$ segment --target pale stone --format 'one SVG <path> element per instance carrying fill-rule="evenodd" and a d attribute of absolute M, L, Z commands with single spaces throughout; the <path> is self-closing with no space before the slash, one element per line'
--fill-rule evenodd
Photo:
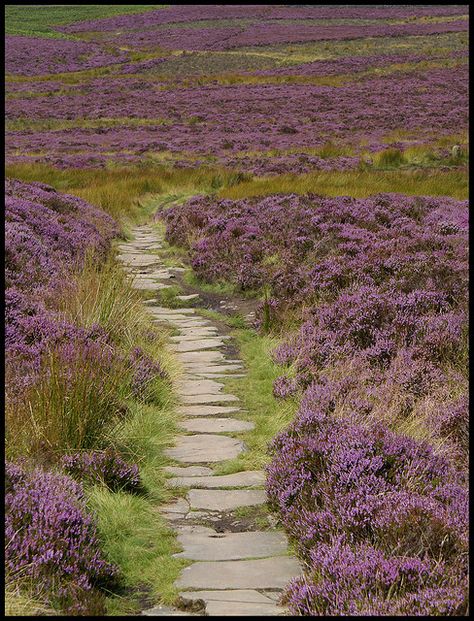
<path fill-rule="evenodd" d="M 182 498 L 178 498 L 177 500 L 171 503 L 166 505 L 162 505 L 159 509 L 161 513 L 170 514 L 185 514 L 189 511 L 190 507 L 189 508 L 189 503 L 186 499 Z"/>
<path fill-rule="evenodd" d="M 198 404 L 215 403 L 235 401 L 239 400 L 235 395 L 225 394 L 212 394 L 190 395 L 182 395 L 181 399 L 183 403 L 188 404 Z"/>
<path fill-rule="evenodd" d="M 210 468 L 202 466 L 191 466 L 187 467 L 169 466 L 164 467 L 164 471 L 177 477 L 200 477 L 213 474 L 213 470 Z"/>
<path fill-rule="evenodd" d="M 301 569 L 296 559 L 284 556 L 263 559 L 234 561 L 199 561 L 184 569 L 180 577 L 175 583 L 178 588 L 207 589 L 283 589 L 293 577 L 300 575 Z"/>
<path fill-rule="evenodd" d="M 239 407 L 227 406 L 203 405 L 192 405 L 188 406 L 185 406 L 178 408 L 178 413 L 187 416 L 210 416 L 220 414 L 226 414 L 239 411 Z"/>
<path fill-rule="evenodd" d="M 285 553 L 287 546 L 286 538 L 280 533 L 268 531 L 260 531 L 232 533 L 218 533 L 210 528 L 211 532 L 179 532 L 178 540 L 184 550 L 174 556 L 200 561 L 240 560 L 242 559 L 277 556 Z"/>
<path fill-rule="evenodd" d="M 211 394 L 216 393 L 220 391 L 224 388 L 224 384 L 210 380 L 186 380 L 178 383 L 179 390 L 180 394 L 184 395 L 203 394 Z"/>
<path fill-rule="evenodd" d="M 261 487 L 265 481 L 265 474 L 261 471 L 245 471 L 226 475 L 213 475 L 212 472 L 208 475 L 187 475 L 176 472 L 176 478 L 171 478 L 166 481 L 169 487 L 191 487 L 197 489 L 201 488 L 210 489 L 240 487 L 244 488 Z"/>
<path fill-rule="evenodd" d="M 270 599 L 265 595 L 253 589 L 239 589 L 237 590 L 227 590 L 223 591 L 219 590 L 215 591 L 211 590 L 191 591 L 183 591 L 179 594 L 185 599 L 202 599 L 205 601 L 217 601 L 266 604 L 274 603 L 273 599 Z M 277 596 L 280 597 L 281 593 L 277 593 Z"/>
<path fill-rule="evenodd" d="M 184 362 L 197 363 L 207 363 L 224 360 L 224 356 L 221 352 L 217 351 L 200 351 L 198 352 L 187 352 L 178 354 L 179 359 Z"/>
<path fill-rule="evenodd" d="M 197 294 L 183 295 L 175 296 L 179 299 L 183 301 L 186 301 L 195 299 L 199 298 L 199 294 L 195 293 Z"/>
<path fill-rule="evenodd" d="M 240 432 L 250 430 L 254 428 L 254 423 L 247 421 L 229 418 L 196 418 L 194 419 L 186 419 L 180 422 L 180 426 L 186 430 L 191 432 L 204 433 Z"/>
<path fill-rule="evenodd" d="M 206 605 L 206 614 L 209 616 L 231 616 L 235 617 L 248 616 L 256 617 L 263 616 L 283 616 L 287 614 L 287 609 L 279 607 L 274 604 L 252 603 L 232 602 L 224 601 L 220 602 L 216 601 L 209 601 Z"/>
<path fill-rule="evenodd" d="M 266 503 L 266 494 L 264 490 L 246 489 L 231 490 L 209 489 L 191 489 L 188 493 L 187 497 L 192 509 L 201 509 L 219 511 L 229 511 L 244 506 L 254 506 Z"/>
<path fill-rule="evenodd" d="M 172 350 L 179 352 L 188 352 L 206 350 L 216 348 L 224 345 L 224 342 L 219 338 L 205 338 L 207 339 L 193 340 L 182 342 L 172 346 Z"/>
<path fill-rule="evenodd" d="M 167 456 L 185 463 L 191 463 L 216 462 L 234 458 L 245 449 L 242 442 L 233 438 L 220 435 L 203 434 L 201 435 L 183 436 L 179 438 L 175 447 L 166 449 Z"/>

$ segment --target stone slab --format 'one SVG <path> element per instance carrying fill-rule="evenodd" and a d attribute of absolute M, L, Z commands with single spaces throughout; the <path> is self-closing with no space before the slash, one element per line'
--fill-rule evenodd
<path fill-rule="evenodd" d="M 178 355 L 179 359 L 183 362 L 196 363 L 205 363 L 207 364 L 218 361 L 224 361 L 224 356 L 221 352 L 217 351 L 212 351 L 206 350 L 204 351 L 179 353 Z"/>
<path fill-rule="evenodd" d="M 172 349 L 177 352 L 186 352 L 199 351 L 211 349 L 223 346 L 225 342 L 219 338 L 204 338 L 206 339 L 192 340 L 177 343 L 173 345 Z"/>
<path fill-rule="evenodd" d="M 287 548 L 287 540 L 281 533 L 268 531 L 256 531 L 233 533 L 218 533 L 212 530 L 211 533 L 191 532 L 193 533 L 180 532 L 177 538 L 184 550 L 173 556 L 199 561 L 241 560 L 243 559 L 276 556 L 284 554 Z"/>
<path fill-rule="evenodd" d="M 175 447 L 166 449 L 167 456 L 185 463 L 191 463 L 216 462 L 234 458 L 244 450 L 244 444 L 240 441 L 226 436 L 206 434 L 198 434 L 200 435 L 183 436 L 178 439 Z"/>
<path fill-rule="evenodd" d="M 208 476 L 213 474 L 213 470 L 210 468 L 202 466 L 191 466 L 187 467 L 171 466 L 165 466 L 164 471 L 177 477 L 199 477 Z"/>
<path fill-rule="evenodd" d="M 281 556 L 263 559 L 235 561 L 199 561 L 184 569 L 175 584 L 177 588 L 222 590 L 227 589 L 283 589 L 293 577 L 300 575 L 301 569 L 298 562 L 292 557 Z"/>
<path fill-rule="evenodd" d="M 185 416 L 211 416 L 221 414 L 226 414 L 234 412 L 238 412 L 240 410 L 238 407 L 230 406 L 202 405 L 190 405 L 184 406 L 178 408 L 178 413 Z"/>
<path fill-rule="evenodd" d="M 202 404 L 211 403 L 230 402 L 239 401 L 238 397 L 234 395 L 227 394 L 223 393 L 224 394 L 211 394 L 189 395 L 182 395 L 181 398 L 182 403 L 187 404 Z"/>
<path fill-rule="evenodd" d="M 255 617 L 266 616 L 285 616 L 287 613 L 287 609 L 279 607 L 274 604 L 253 603 L 233 602 L 224 601 L 220 602 L 216 601 L 210 601 L 206 603 L 206 614 L 209 616 L 230 616 L 234 617 L 249 616 Z"/>
<path fill-rule="evenodd" d="M 211 473 L 200 475 L 192 475 L 183 473 L 175 472 L 176 477 L 168 479 L 166 482 L 169 487 L 191 487 L 195 489 L 212 489 L 241 487 L 250 488 L 263 486 L 265 481 L 265 474 L 261 471 L 246 471 L 225 475 L 213 475 L 211 470 Z"/>
<path fill-rule="evenodd" d="M 221 591 L 205 590 L 188 592 L 190 591 L 181 591 L 179 595 L 185 599 L 202 599 L 205 601 L 219 601 L 230 602 L 253 603 L 258 603 L 263 604 L 274 603 L 274 600 L 255 590 L 251 589 L 242 589 L 234 590 L 229 590 Z M 281 597 L 279 593 L 277 597 Z"/>
<path fill-rule="evenodd" d="M 187 496 L 191 509 L 201 509 L 217 511 L 228 511 L 233 510 L 239 507 L 260 505 L 265 503 L 267 499 L 266 494 L 264 490 L 247 489 L 230 490 L 210 489 L 190 489 Z"/>
<path fill-rule="evenodd" d="M 204 417 L 200 418 L 197 417 L 193 419 L 185 419 L 179 423 L 181 427 L 190 432 L 205 433 L 239 432 L 247 431 L 252 429 L 256 426 L 252 422 L 229 418 L 208 418 Z"/>
<path fill-rule="evenodd" d="M 184 395 L 203 394 L 210 394 L 217 393 L 224 388 L 224 384 L 222 383 L 211 380 L 203 380 L 205 379 L 193 380 L 185 379 L 178 382 L 178 387 L 180 394 Z"/>

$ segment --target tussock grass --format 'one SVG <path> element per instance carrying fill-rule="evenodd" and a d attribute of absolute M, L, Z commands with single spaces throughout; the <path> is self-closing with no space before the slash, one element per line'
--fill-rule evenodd
<path fill-rule="evenodd" d="M 328 172 L 318 171 L 300 175 L 287 174 L 269 177 L 257 178 L 224 188 L 218 194 L 219 198 L 240 199 L 255 196 L 265 196 L 276 193 L 292 193 L 303 194 L 312 193 L 330 196 L 338 196 L 345 195 L 361 198 L 383 192 L 398 192 L 410 195 L 450 196 L 459 199 L 466 199 L 468 195 L 468 180 L 467 171 L 461 170 L 444 171 L 412 170 L 378 171 L 370 170 L 358 170 L 345 172 L 334 171 Z"/>
<path fill-rule="evenodd" d="M 137 167 L 105 169 L 70 169 L 62 170 L 42 164 L 15 164 L 7 167 L 6 175 L 28 182 L 39 181 L 52 185 L 57 190 L 78 196 L 102 209 L 126 225 L 132 222 L 145 222 L 157 207 L 156 202 L 148 200 L 154 194 L 213 192 L 221 188 L 238 183 L 243 176 L 222 167 L 204 167 L 196 169 L 171 169 L 165 166 L 154 165 L 147 167 Z"/>
<path fill-rule="evenodd" d="M 273 381 L 282 374 L 282 369 L 275 364 L 271 357 L 271 351 L 278 345 L 278 340 L 270 335 L 260 336 L 254 330 L 247 328 L 242 328 L 233 330 L 232 335 L 235 340 L 246 368 L 246 377 L 224 380 L 227 390 L 240 398 L 243 412 L 239 412 L 239 418 L 255 422 L 255 429 L 239 436 L 246 442 L 248 450 L 234 459 L 217 466 L 216 470 L 222 474 L 226 474 L 248 469 L 260 469 L 269 462 L 268 443 L 284 428 L 293 420 L 297 407 L 297 399 L 288 399 L 283 402 L 276 400 L 273 395 Z"/>

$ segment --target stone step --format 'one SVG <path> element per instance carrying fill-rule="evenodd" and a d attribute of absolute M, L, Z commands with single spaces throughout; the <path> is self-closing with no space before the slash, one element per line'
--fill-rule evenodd
<path fill-rule="evenodd" d="M 184 463 L 203 463 L 207 462 L 212 463 L 234 458 L 244 450 L 244 445 L 242 441 L 222 435 L 200 434 L 199 435 L 181 436 L 177 441 L 175 447 L 167 449 L 165 452 L 168 457 Z"/>
<path fill-rule="evenodd" d="M 176 587 L 182 589 L 216 590 L 235 589 L 283 589 L 291 579 L 299 575 L 301 570 L 299 565 L 295 558 L 284 556 L 263 559 L 232 561 L 199 561 L 183 569 L 182 574 L 175 583 Z"/>
<path fill-rule="evenodd" d="M 225 344 L 223 340 L 219 338 L 207 338 L 205 339 L 195 340 L 191 340 L 171 345 L 171 349 L 177 352 L 189 352 L 207 350 L 217 348 L 222 346 Z"/>
<path fill-rule="evenodd" d="M 192 380 L 186 379 L 177 383 L 178 388 L 181 395 L 213 394 L 219 392 L 224 388 L 224 384 L 211 380 L 197 379 L 199 380 Z"/>
<path fill-rule="evenodd" d="M 277 605 L 275 600 L 255 590 L 245 589 L 238 590 L 212 591 L 195 591 L 191 592 L 187 591 L 180 592 L 180 596 L 186 601 L 193 600 L 204 600 L 206 607 L 206 614 L 210 616 L 281 616 L 287 614 L 287 608 Z"/>
<path fill-rule="evenodd" d="M 263 558 L 285 554 L 287 547 L 286 537 L 280 533 L 269 531 L 255 531 L 235 533 L 219 533 L 213 529 L 200 526 L 192 526 L 179 530 L 178 539 L 184 551 L 173 555 L 176 557 L 199 561 L 241 560 L 248 558 Z"/>
<path fill-rule="evenodd" d="M 201 405 L 190 405 L 184 406 L 178 408 L 178 413 L 187 416 L 209 416 L 223 414 L 227 414 L 240 411 L 240 408 L 232 406 Z"/>
<path fill-rule="evenodd" d="M 222 393 L 223 394 L 209 394 L 187 395 L 182 395 L 181 400 L 183 404 L 197 404 L 218 403 L 239 401 L 238 397 L 234 395 Z"/>
<path fill-rule="evenodd" d="M 260 505 L 265 503 L 267 499 L 266 494 L 264 490 L 252 489 L 224 490 L 220 489 L 190 489 L 187 496 L 191 509 L 196 510 L 229 511 L 234 510 L 239 507 Z"/>
<path fill-rule="evenodd" d="M 193 419 L 185 419 L 178 424 L 187 431 L 206 434 L 209 433 L 242 432 L 252 430 L 256 425 L 252 422 L 229 418 L 199 418 L 197 417 Z"/>
<path fill-rule="evenodd" d="M 167 480 L 168 487 L 191 487 L 197 489 L 240 488 L 248 488 L 263 487 L 265 480 L 265 476 L 263 471 L 246 471 L 225 475 L 214 475 L 212 471 L 199 475 L 195 474 L 191 475 L 189 474 L 176 472 L 177 467 L 174 472 L 176 476 Z M 186 468 L 182 468 L 179 470 L 186 470 Z"/>

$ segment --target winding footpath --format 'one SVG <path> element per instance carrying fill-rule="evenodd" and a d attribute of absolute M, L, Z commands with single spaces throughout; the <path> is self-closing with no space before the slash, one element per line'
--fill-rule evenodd
<path fill-rule="evenodd" d="M 177 465 L 167 467 L 169 487 L 187 488 L 187 495 L 160 509 L 162 513 L 171 524 L 183 549 L 177 556 L 193 561 L 181 574 L 175 584 L 180 592 L 179 608 L 157 606 L 141 613 L 150 616 L 178 615 L 271 616 L 288 614 L 287 610 L 278 604 L 282 592 L 290 579 L 300 574 L 300 567 L 296 559 L 289 555 L 286 535 L 275 528 L 271 517 L 265 509 L 266 497 L 264 489 L 264 471 L 246 471 L 225 475 L 216 475 L 212 467 L 245 451 L 245 443 L 227 434 L 247 432 L 253 428 L 254 423 L 238 419 L 239 399 L 223 391 L 225 385 L 218 380 L 230 376 L 244 376 L 245 371 L 240 360 L 226 357 L 227 336 L 221 335 L 217 326 L 199 313 L 199 309 L 194 307 L 173 309 L 156 306 L 156 300 L 146 301 L 156 323 L 165 323 L 176 329 L 178 335 L 171 337 L 172 347 L 183 369 L 177 388 L 180 400 L 180 427 L 184 430 L 167 453 Z M 133 277 L 133 286 L 139 289 L 156 291 L 170 286 L 170 281 L 181 268 L 165 267 L 156 251 L 162 247 L 162 238 L 150 225 L 134 228 L 134 240 L 121 245 L 119 258 Z M 184 302 L 197 296 L 180 296 Z"/>

